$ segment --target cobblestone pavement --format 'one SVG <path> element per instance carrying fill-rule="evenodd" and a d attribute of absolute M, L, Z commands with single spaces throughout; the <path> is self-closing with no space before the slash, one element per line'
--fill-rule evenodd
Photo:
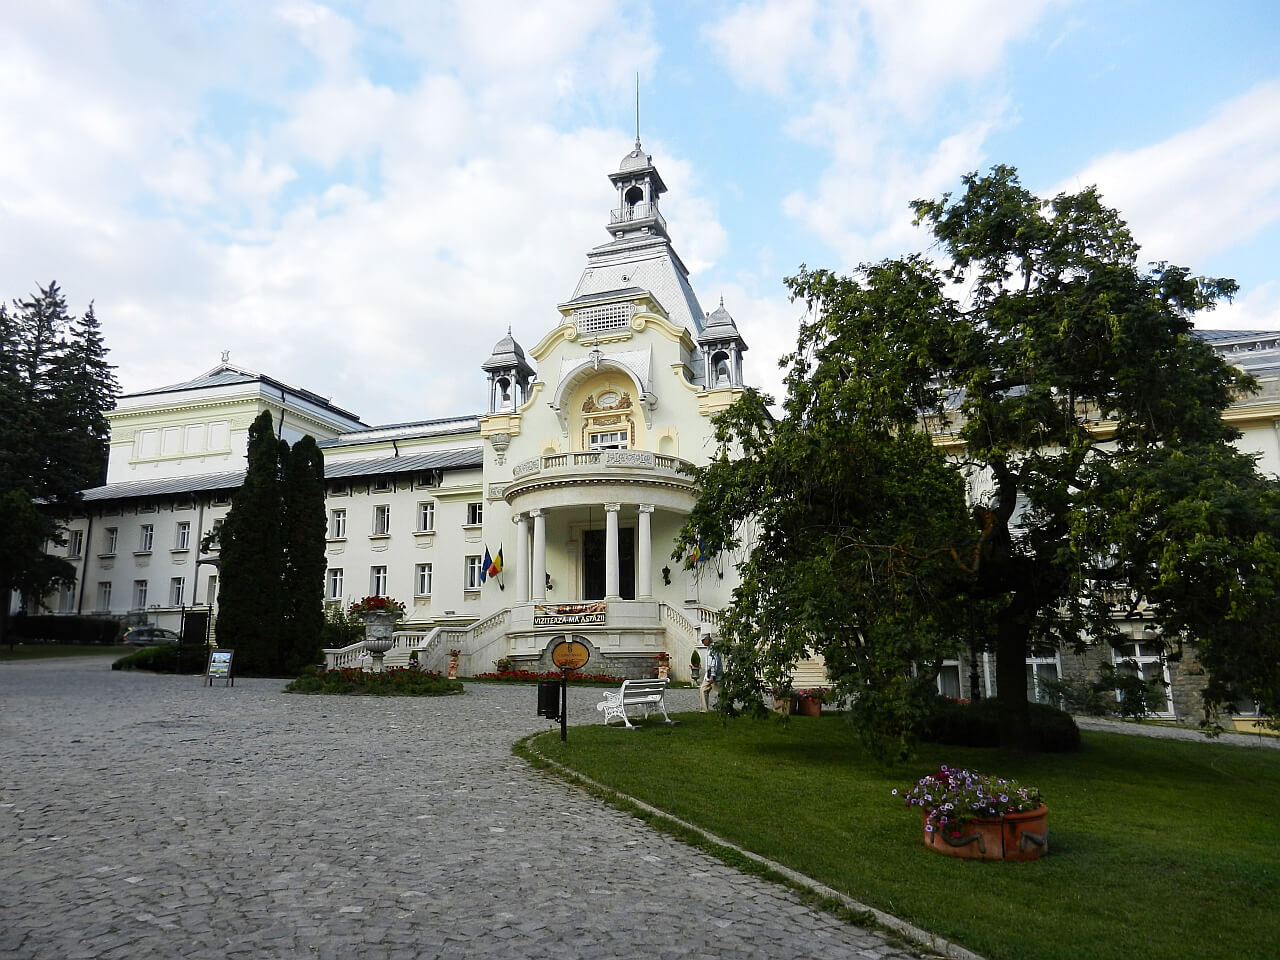
<path fill-rule="evenodd" d="M 235 687 L 204 688 L 199 679 L 110 671 L 109 658 L 0 663 L 0 958 L 388 958 L 820 957 L 825 959 L 915 956 L 903 947 L 800 904 L 781 887 L 747 877 L 528 767 L 509 752 L 514 739 L 548 725 L 536 716 L 533 689 L 472 684 L 463 698 L 311 698 L 284 694 L 279 681 L 237 680 Z M 572 694 L 570 716 L 590 721 L 599 690 Z M 676 709 L 694 708 L 695 691 L 675 691 Z"/>

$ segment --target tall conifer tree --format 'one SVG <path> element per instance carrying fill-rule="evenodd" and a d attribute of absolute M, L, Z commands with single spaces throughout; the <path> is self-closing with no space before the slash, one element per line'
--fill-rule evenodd
<path fill-rule="evenodd" d="M 236 650 L 236 671 L 252 674 L 276 674 L 281 668 L 280 649 L 285 603 L 282 595 L 283 551 L 280 452 L 269 411 L 262 412 L 249 429 L 246 479 L 233 496 L 232 507 L 222 527 L 220 546 L 220 582 L 217 634 L 220 645 Z"/>
<path fill-rule="evenodd" d="M 287 452 L 284 469 L 284 565 L 282 594 L 286 605 L 282 652 L 286 671 L 292 673 L 311 662 L 318 648 L 324 621 L 323 613 L 326 521 L 323 456 L 314 438 L 306 435 Z"/>

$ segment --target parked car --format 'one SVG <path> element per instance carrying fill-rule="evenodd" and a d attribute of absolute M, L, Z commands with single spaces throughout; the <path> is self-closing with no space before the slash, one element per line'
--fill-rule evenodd
<path fill-rule="evenodd" d="M 131 628 L 125 633 L 122 642 L 129 645 L 140 646 L 156 645 L 181 642 L 181 636 L 176 632 L 169 629 L 151 626 L 140 626 Z"/>

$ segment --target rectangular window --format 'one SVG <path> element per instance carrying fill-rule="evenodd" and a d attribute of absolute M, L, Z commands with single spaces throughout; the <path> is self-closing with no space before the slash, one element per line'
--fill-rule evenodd
<path fill-rule="evenodd" d="M 482 582 L 480 578 L 482 569 L 482 557 L 477 555 L 473 555 L 465 557 L 465 577 L 464 581 L 466 590 L 479 590 L 482 586 Z"/>
<path fill-rule="evenodd" d="M 440 482 L 440 473 L 437 471 L 420 471 L 415 477 L 415 486 L 422 488 L 429 488 L 439 486 Z"/>
<path fill-rule="evenodd" d="M 73 530 L 68 532 L 68 551 L 67 556 L 73 558 L 77 558 L 81 556 L 83 551 L 84 532 L 80 530 Z"/>
<path fill-rule="evenodd" d="M 418 532 L 432 532 L 435 528 L 435 501 L 424 501 L 418 503 Z"/>
<path fill-rule="evenodd" d="M 379 504 L 374 506 L 373 523 L 373 536 L 379 536 L 389 535 L 390 531 L 390 504 Z"/>
<path fill-rule="evenodd" d="M 170 588 L 169 605 L 175 607 L 180 607 L 184 605 L 185 582 L 184 577 L 175 577 L 171 579 Z"/>
<path fill-rule="evenodd" d="M 937 675 L 937 690 L 940 695 L 955 700 L 961 699 L 960 667 L 959 661 L 949 660 L 944 660 Z"/>
<path fill-rule="evenodd" d="M 345 508 L 335 509 L 330 511 L 329 526 L 328 535 L 329 539 L 340 540 L 345 539 L 346 535 L 346 524 L 347 512 Z"/>
<path fill-rule="evenodd" d="M 208 606 L 214 606 L 217 600 L 218 578 L 216 575 L 211 575 L 207 581 L 206 602 Z"/>
<path fill-rule="evenodd" d="M 388 477 L 378 477 L 374 479 L 372 488 L 374 492 L 389 492 L 394 489 L 392 480 Z"/>
<path fill-rule="evenodd" d="M 109 612 L 111 608 L 112 588 L 112 583 L 109 581 L 103 581 L 98 583 L 97 588 L 97 612 Z"/>
<path fill-rule="evenodd" d="M 350 486 L 348 482 L 344 481 L 331 483 L 329 490 L 330 495 L 335 496 L 348 496 L 350 492 Z"/>
<path fill-rule="evenodd" d="M 432 591 L 432 563 L 418 563 L 415 568 L 415 596 L 430 596 Z"/>
<path fill-rule="evenodd" d="M 145 609 L 147 604 L 148 586 L 148 581 L 144 580 L 135 580 L 133 586 L 133 609 Z"/>
<path fill-rule="evenodd" d="M 1058 681 L 1060 674 L 1058 659 L 1056 655 L 1045 657 L 1027 657 L 1026 665 L 1027 696 L 1029 700 L 1057 707 L 1061 705 L 1047 684 Z"/>
<path fill-rule="evenodd" d="M 155 513 L 159 511 L 155 503 L 149 502 L 144 502 L 138 505 L 137 511 L 139 514 L 144 513 Z"/>
<path fill-rule="evenodd" d="M 74 613 L 75 609 L 76 595 L 76 589 L 75 584 L 64 584 L 59 591 L 59 612 L 66 614 Z"/>
<path fill-rule="evenodd" d="M 479 502 L 467 503 L 467 519 L 466 523 L 469 525 L 479 525 L 483 523 L 483 503 Z"/>
<path fill-rule="evenodd" d="M 226 491 L 214 492 L 210 503 L 214 506 L 225 506 L 229 504 L 231 500 L 231 494 Z"/>
<path fill-rule="evenodd" d="M 343 590 L 344 572 L 342 568 L 330 568 L 327 572 L 327 578 L 326 595 L 328 599 L 335 600 L 341 600 L 343 597 Z"/>
<path fill-rule="evenodd" d="M 103 554 L 109 556 L 116 554 L 118 543 L 118 527 L 108 527 L 104 529 Z"/>
<path fill-rule="evenodd" d="M 176 524 L 175 543 L 174 550 L 188 550 L 190 547 L 191 531 L 191 521 L 181 521 Z"/>
<path fill-rule="evenodd" d="M 154 535 L 154 526 L 151 524 L 142 524 L 140 528 L 139 541 L 139 552 L 148 553 L 152 551 Z"/>
<path fill-rule="evenodd" d="M 370 596 L 385 596 L 387 591 L 387 568 L 384 564 L 380 566 L 372 566 L 370 569 Z"/>
<path fill-rule="evenodd" d="M 593 432 L 589 437 L 589 450 L 624 449 L 628 447 L 628 433 L 624 431 Z"/>
<path fill-rule="evenodd" d="M 1169 694 L 1170 677 L 1161 647 L 1157 644 L 1149 641 L 1126 643 L 1112 649 L 1116 671 L 1136 675 L 1158 687 L 1162 685 L 1163 696 L 1157 693 L 1155 698 L 1154 711 L 1157 715 L 1169 716 L 1173 714 L 1173 709 Z M 1117 701 L 1123 696 L 1117 691 Z"/>

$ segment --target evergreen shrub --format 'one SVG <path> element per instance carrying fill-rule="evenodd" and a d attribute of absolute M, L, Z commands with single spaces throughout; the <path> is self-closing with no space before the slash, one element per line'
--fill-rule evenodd
<path fill-rule="evenodd" d="M 187 674 L 202 674 L 207 666 L 208 648 L 204 643 L 191 644 L 173 643 L 141 648 L 115 661 L 112 665 L 112 670 L 142 670 L 160 673 Z"/>
<path fill-rule="evenodd" d="M 447 679 L 437 671 L 423 671 L 406 668 L 391 668 L 379 673 L 367 672 L 352 667 L 333 670 L 308 669 L 285 688 L 285 692 L 315 694 L 407 696 L 437 696 L 463 693 L 461 681 Z"/>
<path fill-rule="evenodd" d="M 923 741 L 948 745 L 980 747 L 998 747 L 1001 739 L 1001 720 L 997 700 L 987 699 L 972 703 L 939 697 L 934 702 L 920 735 Z M 1044 752 L 1072 752 L 1080 747 L 1080 733 L 1073 718 L 1066 712 L 1050 706 L 1033 702 L 1028 704 L 1031 748 Z"/>

